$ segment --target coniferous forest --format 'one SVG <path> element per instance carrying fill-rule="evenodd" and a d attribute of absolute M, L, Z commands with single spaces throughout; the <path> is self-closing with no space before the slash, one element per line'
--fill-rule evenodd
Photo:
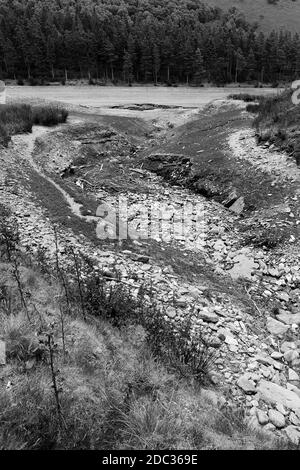
<path fill-rule="evenodd" d="M 250 81 L 273 83 L 294 80 L 300 74 L 300 36 L 286 31 L 265 34 L 258 30 L 257 25 L 248 23 L 239 11 L 235 9 L 223 13 L 219 8 L 209 7 L 197 0 L 103 0 L 0 0 L 0 75 L 2 79 L 34 80 L 51 81 L 86 78 L 92 83 L 96 81 L 155 83 L 184 83 L 200 85 L 204 82 L 220 84 Z"/>

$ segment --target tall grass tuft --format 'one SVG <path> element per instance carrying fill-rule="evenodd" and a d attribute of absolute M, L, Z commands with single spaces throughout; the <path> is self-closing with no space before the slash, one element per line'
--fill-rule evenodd
<path fill-rule="evenodd" d="M 50 126 L 54 126 L 60 123 L 65 123 L 67 119 L 68 115 L 68 111 L 65 109 L 58 106 L 39 106 L 32 108 L 32 112 L 33 124 L 37 125 Z"/>
<path fill-rule="evenodd" d="M 68 111 L 61 107 L 55 105 L 45 106 L 32 106 L 25 104 L 20 104 L 16 105 L 0 105 L 0 145 L 7 146 L 10 140 L 12 135 L 31 132 L 33 125 L 53 126 L 61 123 L 65 123 L 68 117 Z"/>

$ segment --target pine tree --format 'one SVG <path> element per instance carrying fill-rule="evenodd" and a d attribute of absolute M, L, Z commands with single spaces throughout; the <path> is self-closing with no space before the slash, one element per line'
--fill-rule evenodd
<path fill-rule="evenodd" d="M 123 66 L 124 80 L 127 80 L 129 86 L 131 86 L 133 78 L 133 66 L 131 57 L 128 51 L 125 51 L 123 61 Z"/>
<path fill-rule="evenodd" d="M 195 54 L 194 71 L 194 73 L 193 78 L 196 85 L 198 85 L 202 84 L 202 82 L 205 76 L 204 62 L 202 54 L 200 49 L 198 47 Z"/>

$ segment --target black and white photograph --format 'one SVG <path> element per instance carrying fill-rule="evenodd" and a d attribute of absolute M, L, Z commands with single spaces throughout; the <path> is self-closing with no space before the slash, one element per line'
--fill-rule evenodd
<path fill-rule="evenodd" d="M 300 0 L 0 0 L 0 463 L 5 451 L 23 451 L 15 454 L 32 455 L 30 451 L 82 451 L 71 455 L 95 455 L 98 465 L 134 468 L 143 465 L 199 466 L 206 451 L 294 451 L 300 450 Z"/>

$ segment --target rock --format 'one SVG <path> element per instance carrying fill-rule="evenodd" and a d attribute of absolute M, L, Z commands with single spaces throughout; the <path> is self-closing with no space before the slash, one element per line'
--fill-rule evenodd
<path fill-rule="evenodd" d="M 265 425 L 269 422 L 269 418 L 266 412 L 263 411 L 257 408 L 256 413 L 259 424 L 264 425 Z"/>
<path fill-rule="evenodd" d="M 287 325 L 285 325 L 279 321 L 271 317 L 268 317 L 267 320 L 267 328 L 270 333 L 276 336 L 281 336 L 287 332 L 289 328 Z"/>
<path fill-rule="evenodd" d="M 263 430 L 267 432 L 272 433 L 276 430 L 276 427 L 271 423 L 269 423 L 265 425 L 263 429 Z"/>
<path fill-rule="evenodd" d="M 279 272 L 277 268 L 269 268 L 268 270 L 268 274 L 272 277 L 276 277 L 276 278 L 280 276 Z"/>
<path fill-rule="evenodd" d="M 296 426 L 300 426 L 300 420 L 296 415 L 295 413 L 291 413 L 289 416 L 289 420 L 291 423 L 292 424 Z"/>
<path fill-rule="evenodd" d="M 281 403 L 277 403 L 276 406 L 277 411 L 283 415 L 284 416 L 288 415 L 288 413 L 284 407 Z"/>
<path fill-rule="evenodd" d="M 262 353 L 255 356 L 255 360 L 258 362 L 267 366 L 271 366 L 278 370 L 282 370 L 284 368 L 283 364 L 279 362 L 274 360 L 273 358 L 266 354 Z"/>
<path fill-rule="evenodd" d="M 228 196 L 222 203 L 224 206 L 228 208 L 229 207 L 238 199 L 238 195 L 236 189 L 234 188 Z"/>
<path fill-rule="evenodd" d="M 288 374 L 288 380 L 293 382 L 294 381 L 299 381 L 299 376 L 293 369 L 289 369 Z"/>
<path fill-rule="evenodd" d="M 277 360 L 281 359 L 283 356 L 283 354 L 279 352 L 276 352 L 276 351 L 272 353 L 271 356 L 272 359 Z"/>
<path fill-rule="evenodd" d="M 287 341 L 283 342 L 280 348 L 282 352 L 283 353 L 284 353 L 290 350 L 296 350 L 297 348 L 297 346 L 294 342 L 290 342 Z"/>
<path fill-rule="evenodd" d="M 214 249 L 214 250 L 218 251 L 222 251 L 226 246 L 223 240 L 220 239 L 216 241 L 213 247 Z"/>
<path fill-rule="evenodd" d="M 265 380 L 261 380 L 261 381 L 258 385 L 257 390 L 260 394 L 261 398 L 266 402 L 272 405 L 276 405 L 278 403 L 291 410 L 295 410 L 300 409 L 300 397 L 296 393 L 285 388 L 277 384 Z"/>
<path fill-rule="evenodd" d="M 277 294 L 277 298 L 282 301 L 288 303 L 290 299 L 289 295 L 285 292 L 278 292 Z"/>
<path fill-rule="evenodd" d="M 284 358 L 288 363 L 292 363 L 299 358 L 299 354 L 298 351 L 294 350 L 290 350 L 284 353 Z"/>
<path fill-rule="evenodd" d="M 228 335 L 225 339 L 225 343 L 231 346 L 238 346 L 238 342 L 233 336 Z"/>
<path fill-rule="evenodd" d="M 135 259 L 135 261 L 146 264 L 147 263 L 149 262 L 150 258 L 149 256 L 143 255 L 137 255 Z"/>
<path fill-rule="evenodd" d="M 296 395 L 300 397 L 300 390 L 299 388 L 292 384 L 287 383 L 287 385 L 286 385 L 288 390 L 290 390 L 296 393 Z"/>
<path fill-rule="evenodd" d="M 237 382 L 238 387 L 240 387 L 246 394 L 251 395 L 256 393 L 256 386 L 254 381 L 248 379 L 244 376 L 241 376 Z"/>
<path fill-rule="evenodd" d="M 287 312 L 283 312 L 285 313 L 280 313 L 277 317 L 278 320 L 288 325 L 297 324 L 295 325 L 300 325 L 300 313 L 296 314 L 289 313 Z"/>
<path fill-rule="evenodd" d="M 187 307 L 188 302 L 186 297 L 181 297 L 178 299 L 176 299 L 176 305 L 180 306 L 178 307 L 183 307 L 183 308 Z"/>
<path fill-rule="evenodd" d="M 166 315 L 167 313 L 168 317 L 173 319 L 174 318 L 177 316 L 177 312 L 175 308 L 171 307 L 168 307 L 166 310 Z"/>
<path fill-rule="evenodd" d="M 288 426 L 284 429 L 284 430 L 289 440 L 295 444 L 298 445 L 300 441 L 300 430 L 296 427 L 292 425 Z"/>
<path fill-rule="evenodd" d="M 6 364 L 6 344 L 5 342 L 0 340 L 0 366 Z"/>
<path fill-rule="evenodd" d="M 269 419 L 272 424 L 277 428 L 280 429 L 284 427 L 285 427 L 285 418 L 280 412 L 276 410 L 270 409 L 268 413 Z"/>
<path fill-rule="evenodd" d="M 219 321 L 219 317 L 213 312 L 205 308 L 204 308 L 199 311 L 197 317 L 208 323 L 216 323 Z"/>
<path fill-rule="evenodd" d="M 238 215 L 242 213 L 244 209 L 245 204 L 244 197 L 240 196 L 229 208 L 229 210 L 233 212 Z"/>

